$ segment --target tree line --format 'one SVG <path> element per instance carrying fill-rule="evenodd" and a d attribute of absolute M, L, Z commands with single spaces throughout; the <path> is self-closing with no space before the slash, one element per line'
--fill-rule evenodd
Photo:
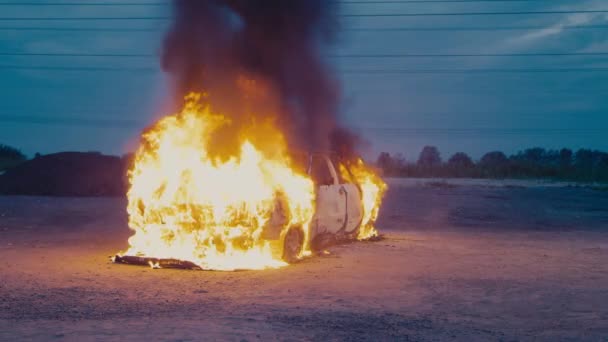
<path fill-rule="evenodd" d="M 0 144 L 0 172 L 7 169 L 15 166 L 27 160 L 27 158 L 19 149 L 6 145 Z"/>
<path fill-rule="evenodd" d="M 401 153 L 392 155 L 386 152 L 381 152 L 376 161 L 377 166 L 383 170 L 385 176 L 402 177 L 443 177 L 466 178 L 537 178 L 591 182 L 608 182 L 608 153 L 596 150 L 586 149 L 580 149 L 576 151 L 566 148 L 559 150 L 548 150 L 540 147 L 530 148 L 508 156 L 504 152 L 494 151 L 486 153 L 476 162 L 464 152 L 458 152 L 449 157 L 446 162 L 442 160 L 439 150 L 434 146 L 424 146 L 416 162 L 407 162 Z"/>
<path fill-rule="evenodd" d="M 379 153 L 376 163 L 377 167 L 381 168 L 385 176 L 400 177 L 443 177 L 466 178 L 539 178 L 591 182 L 608 182 L 608 153 L 602 151 L 587 149 L 580 149 L 576 151 L 566 148 L 559 150 L 548 150 L 540 147 L 530 148 L 508 156 L 499 150 L 486 153 L 476 162 L 464 152 L 458 152 L 449 157 L 446 161 L 442 160 L 439 150 L 434 146 L 425 146 L 420 153 L 416 161 L 408 161 L 400 154 Z M 0 172 L 20 164 L 28 159 L 19 149 L 7 145 L 0 144 Z"/>

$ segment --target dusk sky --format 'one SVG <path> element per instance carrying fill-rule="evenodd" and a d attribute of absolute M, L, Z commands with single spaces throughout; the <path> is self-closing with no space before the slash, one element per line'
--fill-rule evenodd
<path fill-rule="evenodd" d="M 608 149 L 608 1 L 602 0 L 471 1 L 379 1 L 349 2 L 341 4 L 341 29 L 336 46 L 326 53 L 343 81 L 343 116 L 348 125 L 362 134 L 370 142 L 365 155 L 374 156 L 381 151 L 403 154 L 412 161 L 424 145 L 436 145 L 445 159 L 459 150 L 478 158 L 486 151 L 500 150 L 510 154 L 528 147 Z M 93 6 L 92 3 L 121 3 L 117 1 L 70 1 L 71 5 L 56 5 L 62 1 L 47 0 L 48 6 L 0 4 L 0 143 L 16 146 L 29 155 L 62 151 L 99 151 L 110 154 L 121 154 L 133 149 L 143 128 L 167 112 L 168 93 L 165 76 L 159 68 L 158 54 L 169 20 L 153 18 L 170 16 L 169 2 L 124 1 L 120 6 Z M 352 14 L 403 14 L 453 13 L 447 16 L 348 16 Z M 486 13 L 520 12 L 513 16 Z M 114 17 L 141 18 L 126 20 L 107 20 Z M 563 13 L 525 14 L 521 12 L 559 12 Z M 474 12 L 486 15 L 463 15 Z"/>

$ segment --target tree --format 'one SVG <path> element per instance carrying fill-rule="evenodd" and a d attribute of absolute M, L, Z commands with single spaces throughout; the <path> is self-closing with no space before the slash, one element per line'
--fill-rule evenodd
<path fill-rule="evenodd" d="M 388 174 L 393 170 L 394 166 L 394 162 L 391 156 L 388 152 L 381 152 L 377 159 L 376 164 L 376 166 L 383 170 L 384 174 Z"/>
<path fill-rule="evenodd" d="M 382 169 L 385 175 L 397 175 L 403 172 L 403 170 L 406 166 L 406 162 L 404 156 L 400 153 L 395 155 L 391 155 L 386 152 L 381 152 L 376 161 L 376 166 Z"/>
<path fill-rule="evenodd" d="M 0 158 L 7 160 L 14 160 L 21 161 L 26 160 L 26 156 L 19 150 L 13 147 L 6 145 L 0 144 Z"/>
<path fill-rule="evenodd" d="M 569 168 L 572 164 L 572 158 L 573 154 L 572 150 L 566 148 L 562 148 L 559 153 L 560 167 L 566 169 L 564 168 Z"/>
<path fill-rule="evenodd" d="M 485 176 L 494 177 L 503 177 L 507 176 L 507 172 L 508 160 L 506 156 L 503 152 L 498 151 L 494 151 L 485 154 L 481 159 L 479 164 L 482 169 Z"/>
<path fill-rule="evenodd" d="M 593 167 L 593 151 L 589 149 L 580 149 L 575 153 L 574 158 L 574 164 L 577 169 L 582 170 L 591 170 Z"/>
<path fill-rule="evenodd" d="M 594 180 L 597 181 L 601 181 L 605 182 L 608 181 L 608 153 L 600 152 L 601 154 L 599 157 L 599 159 L 597 167 L 596 167 Z"/>
<path fill-rule="evenodd" d="M 25 155 L 19 150 L 13 147 L 6 145 L 0 144 L 0 170 L 4 170 L 19 164 L 27 159 Z"/>
<path fill-rule="evenodd" d="M 491 167 L 504 166 L 508 161 L 507 157 L 506 156 L 503 152 L 497 151 L 492 151 L 494 152 L 489 152 L 487 153 L 481 158 L 480 163 L 482 166 Z"/>
<path fill-rule="evenodd" d="M 598 150 L 597 161 L 597 166 L 600 167 L 608 167 L 608 153 L 604 152 L 599 152 Z"/>
<path fill-rule="evenodd" d="M 401 171 L 402 169 L 406 167 L 406 161 L 405 156 L 401 153 L 397 153 L 397 154 L 392 156 L 394 163 L 394 167 L 395 167 L 397 171 Z"/>
<path fill-rule="evenodd" d="M 534 148 L 530 148 L 525 150 L 523 154 L 523 159 L 526 161 L 537 164 L 541 164 L 544 160 L 546 155 L 546 151 L 544 148 L 536 147 Z"/>
<path fill-rule="evenodd" d="M 574 165 L 576 176 L 579 180 L 591 181 L 603 177 L 604 166 L 605 162 L 608 158 L 608 154 L 600 151 L 587 149 L 579 149 L 574 155 Z"/>
<path fill-rule="evenodd" d="M 466 153 L 462 152 L 457 152 L 449 158 L 448 162 L 448 166 L 452 168 L 462 169 L 466 169 L 474 167 L 474 164 L 472 160 Z"/>
<path fill-rule="evenodd" d="M 438 150 L 435 146 L 424 146 L 418 158 L 417 165 L 421 167 L 436 167 L 441 165 L 441 159 L 440 154 Z"/>
<path fill-rule="evenodd" d="M 536 147 L 532 148 L 529 148 L 510 157 L 510 163 L 508 172 L 510 176 L 523 177 L 555 177 L 557 174 L 557 168 L 560 163 L 560 155 L 558 151 L 554 150 L 546 150 L 540 147 Z"/>

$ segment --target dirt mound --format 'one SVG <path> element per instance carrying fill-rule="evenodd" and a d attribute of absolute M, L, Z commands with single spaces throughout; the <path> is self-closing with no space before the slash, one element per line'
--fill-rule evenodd
<path fill-rule="evenodd" d="M 71 196 L 121 196 L 125 194 L 126 188 L 126 163 L 120 157 L 103 155 L 96 152 L 64 152 L 37 157 L 8 170 L 0 176 L 0 194 L 23 195 Z"/>

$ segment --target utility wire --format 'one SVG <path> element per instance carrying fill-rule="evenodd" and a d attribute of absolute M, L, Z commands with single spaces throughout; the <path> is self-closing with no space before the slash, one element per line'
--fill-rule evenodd
<path fill-rule="evenodd" d="M 340 14 L 341 17 L 409 17 L 432 16 L 483 16 L 506 15 L 533 15 L 556 14 L 580 14 L 603 13 L 608 13 L 608 10 L 554 10 L 552 11 L 527 11 L 505 12 L 438 12 L 434 13 L 430 12 L 426 13 L 387 13 L 365 14 Z M 0 17 L 0 21 L 31 21 L 35 20 L 44 21 L 67 21 L 90 20 L 167 20 L 172 18 L 165 16 L 131 16 L 127 17 L 12 17 Z"/>
<path fill-rule="evenodd" d="M 381 131 L 387 134 L 417 133 L 432 134 L 487 134 L 491 133 L 506 134 L 538 133 L 553 134 L 594 133 L 603 133 L 606 129 L 597 127 L 589 128 L 515 128 L 493 127 L 456 128 L 446 127 L 387 127 L 361 126 L 362 129 L 377 131 Z M 71 125 L 84 126 L 98 126 L 135 127 L 147 124 L 141 120 L 110 118 L 52 116 L 46 115 L 17 115 L 0 113 L 0 122 Z"/>
<path fill-rule="evenodd" d="M 163 32 L 157 28 L 81 28 L 71 27 L 67 28 L 55 27 L 0 27 L 0 30 L 11 31 L 48 31 L 71 32 Z"/>
<path fill-rule="evenodd" d="M 131 16 L 129 17 L 12 17 L 14 18 L 6 17 L 0 17 L 0 20 L 5 21 L 30 21 L 34 20 L 45 21 L 64 21 L 87 20 L 167 20 L 171 17 L 161 16 L 154 17 L 152 16 Z"/>
<path fill-rule="evenodd" d="M 565 73 L 588 72 L 608 72 L 608 68 L 557 68 L 547 69 L 537 68 L 519 69 L 496 68 L 492 69 L 345 69 L 339 70 L 343 73 L 350 74 L 420 74 L 484 74 L 507 73 Z"/>
<path fill-rule="evenodd" d="M 608 52 L 539 52 L 537 53 L 467 53 L 445 54 L 331 54 L 326 56 L 332 58 L 421 58 L 443 58 L 466 57 L 557 57 L 580 56 L 608 56 Z M 0 52 L 0 56 L 37 56 L 60 57 L 114 57 L 137 58 L 158 58 L 157 54 L 135 53 L 40 53 L 18 52 Z"/>
<path fill-rule="evenodd" d="M 448 12 L 426 13 L 388 13 L 366 14 L 341 14 L 340 17 L 407 17 L 430 16 L 484 16 L 507 15 L 515 15 L 558 14 L 579 14 L 602 13 L 608 13 L 608 10 L 555 10 L 553 11 L 527 11 L 505 12 Z"/>
<path fill-rule="evenodd" d="M 554 53 L 548 52 L 544 53 L 539 53 L 472 53 L 450 54 L 353 54 L 331 55 L 328 57 L 343 58 L 424 58 L 431 57 L 429 58 L 456 57 L 540 57 L 549 56 L 553 57 L 572 56 L 608 56 L 608 52 L 574 52 Z"/>
<path fill-rule="evenodd" d="M 601 132 L 606 130 L 597 127 L 591 128 L 508 128 L 490 127 L 468 128 L 421 128 L 399 127 L 365 127 L 366 129 L 377 130 L 388 132 L 394 132 L 398 133 L 405 132 L 439 133 L 452 133 L 456 132 L 465 133 L 475 133 L 496 132 L 511 133 L 534 132 L 548 132 L 557 133 L 572 132 L 576 131 L 581 132 L 595 132 L 593 131 Z"/>
<path fill-rule="evenodd" d="M 413 26 L 409 27 L 379 28 L 344 28 L 343 31 L 352 31 L 389 32 L 412 31 L 416 32 L 423 31 L 500 31 L 523 30 L 537 30 L 546 29 L 546 26 L 508 26 L 486 27 L 481 26 L 475 27 L 468 27 L 464 26 L 460 27 L 418 27 Z M 608 25 L 565 25 L 558 28 L 565 30 L 594 29 L 608 29 Z"/>
<path fill-rule="evenodd" d="M 478 136 L 487 134 L 496 135 L 518 136 L 519 135 L 574 135 L 605 134 L 605 128 L 500 128 L 496 127 L 476 128 L 422 128 L 400 127 L 371 127 L 365 126 L 357 128 L 371 131 L 380 132 L 385 135 L 390 136 L 407 134 L 444 135 L 465 135 L 469 136 L 474 135 Z M 132 120 L 93 118 L 79 118 L 63 117 L 41 116 L 26 116 L 6 115 L 0 114 L 0 122 L 4 122 L 20 124 L 65 125 L 70 126 L 82 126 L 100 128 L 121 128 L 130 129 L 146 125 L 143 121 Z"/>
<path fill-rule="evenodd" d="M 62 3 L 40 2 L 0 2 L 0 6 L 160 6 L 169 5 L 169 2 L 137 2 L 133 3 L 125 2 L 110 3 L 104 2 L 105 3 L 97 2 L 89 2 L 85 3 L 81 2 L 68 2 Z"/>
<path fill-rule="evenodd" d="M 452 129 L 415 128 L 393 128 L 371 127 L 365 127 L 363 129 L 381 134 L 388 137 L 422 134 L 427 135 L 469 136 L 496 135 L 512 136 L 535 135 L 557 135 L 561 136 L 568 135 L 577 135 L 586 136 L 592 134 L 605 134 L 606 128 L 583 128 L 553 129 L 549 128 L 545 129 L 540 128 L 524 129 L 485 128 L 463 129 L 456 128 Z"/>
<path fill-rule="evenodd" d="M 96 2 L 89 2 L 85 3 L 81 2 L 67 2 L 63 3 L 41 2 L 1 2 L 0 6 L 161 6 L 168 5 L 168 2 L 136 2 L 132 3 L 124 2 L 120 3 Z M 347 4 L 414 4 L 437 3 L 490 3 L 513 2 L 539 2 L 544 0 L 391 0 L 380 0 L 378 1 L 338 1 L 338 3 Z"/>
<path fill-rule="evenodd" d="M 342 31 L 363 32 L 414 32 L 469 31 L 503 31 L 526 30 L 537 30 L 546 29 L 546 26 L 508 26 L 486 27 L 481 26 L 475 27 L 418 27 L 412 26 L 410 27 L 378 28 L 343 28 Z M 8 27 L 0 27 L 0 31 L 35 31 L 58 32 L 153 32 L 162 33 L 164 30 L 157 28 L 103 28 L 81 27 Z M 559 29 L 564 30 L 583 30 L 608 29 L 608 25 L 568 25 L 566 26 L 560 26 Z"/>
<path fill-rule="evenodd" d="M 143 123 L 135 120 L 123 119 L 86 118 L 64 117 L 40 116 L 35 116 L 27 115 L 29 116 L 8 115 L 0 114 L 0 122 L 20 123 L 37 124 L 53 124 L 64 125 L 87 126 L 92 126 L 97 127 L 104 126 L 129 128 L 144 125 Z"/>
<path fill-rule="evenodd" d="M 103 53 L 23 53 L 15 52 L 17 53 L 7 52 L 0 52 L 0 56 L 39 56 L 62 57 L 159 57 L 154 54 L 137 54 L 119 53 L 115 54 Z"/>
<path fill-rule="evenodd" d="M 535 68 L 530 68 L 526 69 L 520 68 L 509 69 L 505 68 L 483 69 L 343 69 L 338 71 L 348 74 L 477 74 L 500 73 L 564 73 L 587 72 L 608 72 L 608 68 L 603 68 L 600 67 L 596 68 Z M 81 67 L 73 66 L 33 66 L 11 65 L 0 65 L 0 70 L 37 70 L 60 71 L 149 71 L 160 71 L 160 69 L 153 67 L 109 67 L 85 66 Z"/>
<path fill-rule="evenodd" d="M 93 66 L 91 67 L 87 66 L 83 67 L 61 66 L 33 66 L 11 65 L 0 65 L 0 70 L 37 70 L 60 71 L 131 71 L 135 72 L 142 71 L 159 71 L 160 69 L 152 67 L 101 67 Z"/>
<path fill-rule="evenodd" d="M 414 4 L 437 3 L 490 3 L 513 2 L 541 2 L 545 0 L 380 0 L 378 1 L 339 1 L 340 3 L 349 4 L 407 4 L 411 3 Z M 546 1 L 552 1 L 548 0 Z"/>

